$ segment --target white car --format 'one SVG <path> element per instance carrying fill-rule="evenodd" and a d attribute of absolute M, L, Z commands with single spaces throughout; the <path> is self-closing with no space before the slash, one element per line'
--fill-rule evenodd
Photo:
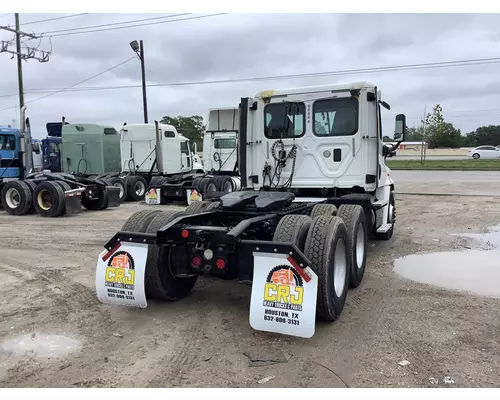
<path fill-rule="evenodd" d="M 500 148 L 492 146 L 487 145 L 485 146 L 480 146 L 475 148 L 468 151 L 467 154 L 468 157 L 472 157 L 474 159 L 478 159 L 482 158 L 485 159 L 500 158 Z"/>

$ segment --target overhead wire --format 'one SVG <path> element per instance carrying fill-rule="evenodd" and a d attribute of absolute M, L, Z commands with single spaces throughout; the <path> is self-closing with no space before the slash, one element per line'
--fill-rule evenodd
<path fill-rule="evenodd" d="M 487 58 L 437 62 L 429 63 L 411 64 L 391 66 L 377 67 L 320 72 L 257 77 L 198 81 L 175 82 L 163 83 L 147 84 L 146 87 L 166 87 L 189 86 L 217 84 L 246 82 L 279 80 L 322 77 L 331 76 L 337 76 L 357 74 L 387 72 L 427 69 L 449 67 L 458 67 L 482 65 L 495 64 L 500 63 L 500 57 Z M 137 88 L 142 87 L 142 85 L 117 85 L 113 86 L 86 87 L 67 90 L 72 92 L 87 91 L 96 91 Z M 55 91 L 60 89 L 39 89 L 26 92 L 24 93 L 41 93 Z M 11 94 L 7 95 L 0 95 L 0 98 L 5 97 L 17 96 L 17 94 Z"/>
<path fill-rule="evenodd" d="M 100 76 L 120 66 L 121 66 L 135 58 L 136 58 L 136 56 L 132 56 L 126 60 L 103 71 L 89 77 L 72 85 L 54 92 L 48 94 L 39 98 L 25 102 L 25 104 L 27 104 L 35 102 L 56 94 L 57 94 L 72 88 L 83 83 Z M 17 108 L 17 106 L 12 106 L 14 107 L 10 107 L 0 110 L 0 112 L 14 108 Z"/>
<path fill-rule="evenodd" d="M 184 21 L 205 18 L 213 17 L 222 15 L 226 15 L 228 13 L 217 13 L 215 14 L 203 15 L 199 16 L 195 16 L 164 21 L 151 22 L 138 24 L 133 24 L 131 25 L 106 28 L 89 30 L 85 31 L 60 33 L 51 35 L 49 36 L 55 37 L 73 35 L 90 33 L 107 31 L 137 27 L 161 24 L 171 23 L 179 21 Z"/>
<path fill-rule="evenodd" d="M 76 14 L 69 14 L 71 15 L 57 17 L 40 20 L 32 21 L 24 23 L 22 23 L 19 25 L 23 26 L 41 23 L 47 22 L 64 19 L 76 17 L 79 16 L 88 15 L 91 13 L 78 13 Z"/>
<path fill-rule="evenodd" d="M 72 28 L 50 31 L 46 31 L 39 33 L 42 35 L 65 32 L 70 32 L 82 30 L 86 30 L 96 28 L 106 27 L 120 25 L 128 24 L 138 22 L 142 22 L 155 20 L 162 19 L 178 17 L 187 15 L 191 15 L 193 13 L 180 13 L 182 14 L 177 14 L 162 16 L 147 18 L 120 22 L 103 24 L 76 28 Z"/>

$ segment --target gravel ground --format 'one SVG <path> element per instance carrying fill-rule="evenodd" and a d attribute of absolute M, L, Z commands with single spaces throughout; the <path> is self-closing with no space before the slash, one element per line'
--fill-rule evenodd
<path fill-rule="evenodd" d="M 2 245 L 0 262 L 0 387 L 366 387 L 499 387 L 500 377 L 500 299 L 484 297 L 422 284 L 401 278 L 393 272 L 393 261 L 399 257 L 419 253 L 482 248 L 479 242 L 450 234 L 486 232 L 489 226 L 500 225 L 500 198 L 411 196 L 397 195 L 398 219 L 392 241 L 370 243 L 365 278 L 360 287 L 349 291 L 343 314 L 334 324 L 318 323 L 315 336 L 309 339 L 280 336 L 251 330 L 248 320 L 250 288 L 230 281 L 202 277 L 188 298 L 175 303 L 150 303 L 147 309 L 120 308 L 99 303 L 95 295 L 95 264 L 104 244 L 134 211 L 149 206 L 131 202 L 102 212 L 84 212 L 67 218 L 47 219 L 34 216 L 13 217 L 0 212 L 0 238 Z M 251 361 L 245 354 L 258 352 L 282 361 L 269 365 Z M 266 377 L 271 379 L 264 383 L 257 382 Z"/>

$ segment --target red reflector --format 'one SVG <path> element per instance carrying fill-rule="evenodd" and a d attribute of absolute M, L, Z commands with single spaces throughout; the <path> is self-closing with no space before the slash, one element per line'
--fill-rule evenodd
<path fill-rule="evenodd" d="M 194 256 L 191 261 L 193 266 L 198 267 L 201 265 L 201 261 L 202 261 L 200 257 L 196 256 Z"/>
<path fill-rule="evenodd" d="M 218 258 L 215 263 L 217 268 L 220 270 L 224 269 L 225 267 L 225 263 L 224 259 L 220 258 Z"/>
<path fill-rule="evenodd" d="M 181 235 L 184 238 L 188 238 L 189 234 L 189 231 L 187 230 L 182 230 Z"/>

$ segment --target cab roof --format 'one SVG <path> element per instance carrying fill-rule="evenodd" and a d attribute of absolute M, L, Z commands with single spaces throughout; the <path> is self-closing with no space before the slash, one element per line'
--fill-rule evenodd
<path fill-rule="evenodd" d="M 129 124 L 121 126 L 119 130 L 120 131 L 124 130 L 127 131 L 130 129 L 135 132 L 136 131 L 142 129 L 151 130 L 155 130 L 155 124 L 153 123 L 149 123 L 147 124 L 143 123 L 141 124 Z M 163 130 L 164 131 L 172 131 L 181 139 L 188 139 L 184 135 L 175 128 L 175 126 L 168 124 L 163 124 L 159 123 L 159 128 Z M 135 135 L 131 135 L 134 136 L 135 138 Z"/>
<path fill-rule="evenodd" d="M 333 85 L 335 84 L 324 85 L 306 86 L 302 87 L 288 88 L 272 90 L 265 90 L 257 93 L 255 97 L 260 98 L 288 95 L 297 94 L 309 93 L 314 92 L 322 92 L 355 90 L 359 89 L 366 88 L 374 89 L 376 85 L 372 83 L 364 81 L 355 82 L 346 84 L 341 84 Z"/>

